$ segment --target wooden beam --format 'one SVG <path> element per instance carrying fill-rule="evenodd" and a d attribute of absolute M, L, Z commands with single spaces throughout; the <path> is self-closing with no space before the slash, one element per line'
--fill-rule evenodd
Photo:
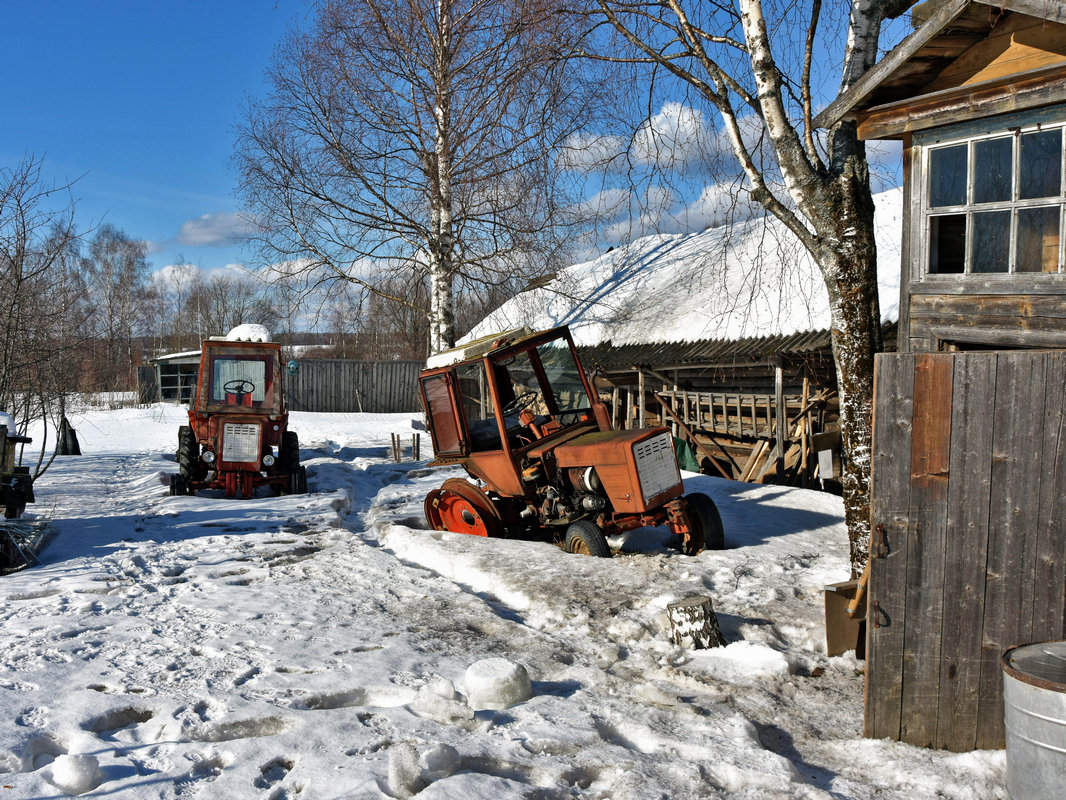
<path fill-rule="evenodd" d="M 899 138 L 902 134 L 964 121 L 1042 106 L 1066 99 L 1066 86 L 1063 81 L 1064 68 L 1060 66 L 942 91 L 872 108 L 859 113 L 858 135 L 862 139 L 882 139 Z"/>
<path fill-rule="evenodd" d="M 776 429 L 775 433 L 777 457 L 777 475 L 778 483 L 783 482 L 784 468 L 785 443 L 789 436 L 789 425 L 787 409 L 784 398 L 783 367 L 779 361 L 775 367 L 775 399 Z"/>
<path fill-rule="evenodd" d="M 725 472 L 722 467 L 718 464 L 717 459 L 702 443 L 697 440 L 690 428 L 681 421 L 674 411 L 664 399 L 658 393 L 654 393 L 655 397 L 663 408 L 674 420 L 685 434 L 688 439 L 702 452 L 709 458 L 715 467 L 724 478 L 732 479 L 732 475 Z M 733 460 L 725 450 L 718 445 L 730 463 L 736 466 Z"/>
<path fill-rule="evenodd" d="M 917 30 L 905 39 L 869 70 L 845 92 L 839 96 L 814 118 L 813 123 L 815 128 L 829 128 L 844 118 L 902 65 L 939 34 L 944 27 L 962 13 L 970 4 L 970 0 L 948 0 Z"/>

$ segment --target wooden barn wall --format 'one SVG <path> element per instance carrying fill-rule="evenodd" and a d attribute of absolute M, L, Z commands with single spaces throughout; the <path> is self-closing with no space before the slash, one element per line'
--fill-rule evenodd
<path fill-rule="evenodd" d="M 286 401 L 291 411 L 391 413 L 398 412 L 415 412 L 421 410 L 416 380 L 424 364 L 418 361 L 393 361 L 383 362 L 329 359 L 308 359 L 299 361 L 299 367 L 295 375 L 286 375 Z"/>
<path fill-rule="evenodd" d="M 1004 746 L 1001 654 L 1014 645 L 1065 638 L 1066 595 L 1066 350 L 879 355 L 876 364 L 871 562 L 866 673 L 865 735 L 957 751 Z"/>

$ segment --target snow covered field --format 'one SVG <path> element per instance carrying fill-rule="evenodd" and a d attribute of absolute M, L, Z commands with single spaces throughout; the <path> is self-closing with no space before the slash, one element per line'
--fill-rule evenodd
<path fill-rule="evenodd" d="M 390 432 L 411 436 L 411 416 L 292 414 L 313 494 L 241 501 L 212 497 L 169 497 L 159 477 L 175 469 L 173 453 L 183 408 L 156 406 L 74 418 L 85 456 L 60 458 L 40 483 L 31 515 L 53 518 L 58 534 L 41 555 L 42 564 L 0 580 L 0 800 L 67 796 L 247 798 L 592 798 L 1004 798 L 1004 753 L 951 754 L 861 738 L 863 666 L 851 653 L 828 659 L 824 653 L 822 585 L 847 578 L 842 512 L 838 498 L 813 492 L 687 476 L 686 488 L 706 492 L 719 504 L 730 549 L 689 558 L 665 548 L 654 530 L 611 542 L 625 553 L 610 560 L 568 555 L 548 544 L 481 539 L 426 531 L 421 509 L 426 492 L 457 472 L 389 458 Z M 666 603 L 695 593 L 712 596 L 728 647 L 693 653 L 673 646 L 667 636 Z M 472 663 L 502 657 L 527 668 L 533 697 L 502 710 L 470 707 L 490 686 L 466 673 Z"/>

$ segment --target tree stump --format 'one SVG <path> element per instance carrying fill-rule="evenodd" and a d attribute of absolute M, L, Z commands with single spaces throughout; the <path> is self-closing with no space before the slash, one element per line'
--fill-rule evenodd
<path fill-rule="evenodd" d="M 698 650 L 707 648 L 724 646 L 726 642 L 720 630 L 710 597 L 696 595 L 668 604 L 667 612 L 671 627 L 671 639 L 676 645 Z"/>

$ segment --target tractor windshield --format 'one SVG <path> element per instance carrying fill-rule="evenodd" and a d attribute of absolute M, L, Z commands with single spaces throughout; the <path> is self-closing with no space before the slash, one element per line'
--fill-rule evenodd
<path fill-rule="evenodd" d="M 515 415 L 523 409 L 528 409 L 538 416 L 556 417 L 590 411 L 591 406 L 579 368 L 570 349 L 550 342 L 537 347 L 513 353 L 497 363 L 497 381 L 500 386 L 504 416 Z M 577 416 L 572 419 L 558 420 L 564 424 L 571 424 Z"/>
<path fill-rule="evenodd" d="M 275 376 L 275 360 L 272 355 L 258 353 L 254 356 L 234 353 L 217 353 L 210 359 L 208 391 L 206 401 L 213 407 L 253 408 L 263 410 L 272 409 L 277 401 L 274 382 Z"/>

